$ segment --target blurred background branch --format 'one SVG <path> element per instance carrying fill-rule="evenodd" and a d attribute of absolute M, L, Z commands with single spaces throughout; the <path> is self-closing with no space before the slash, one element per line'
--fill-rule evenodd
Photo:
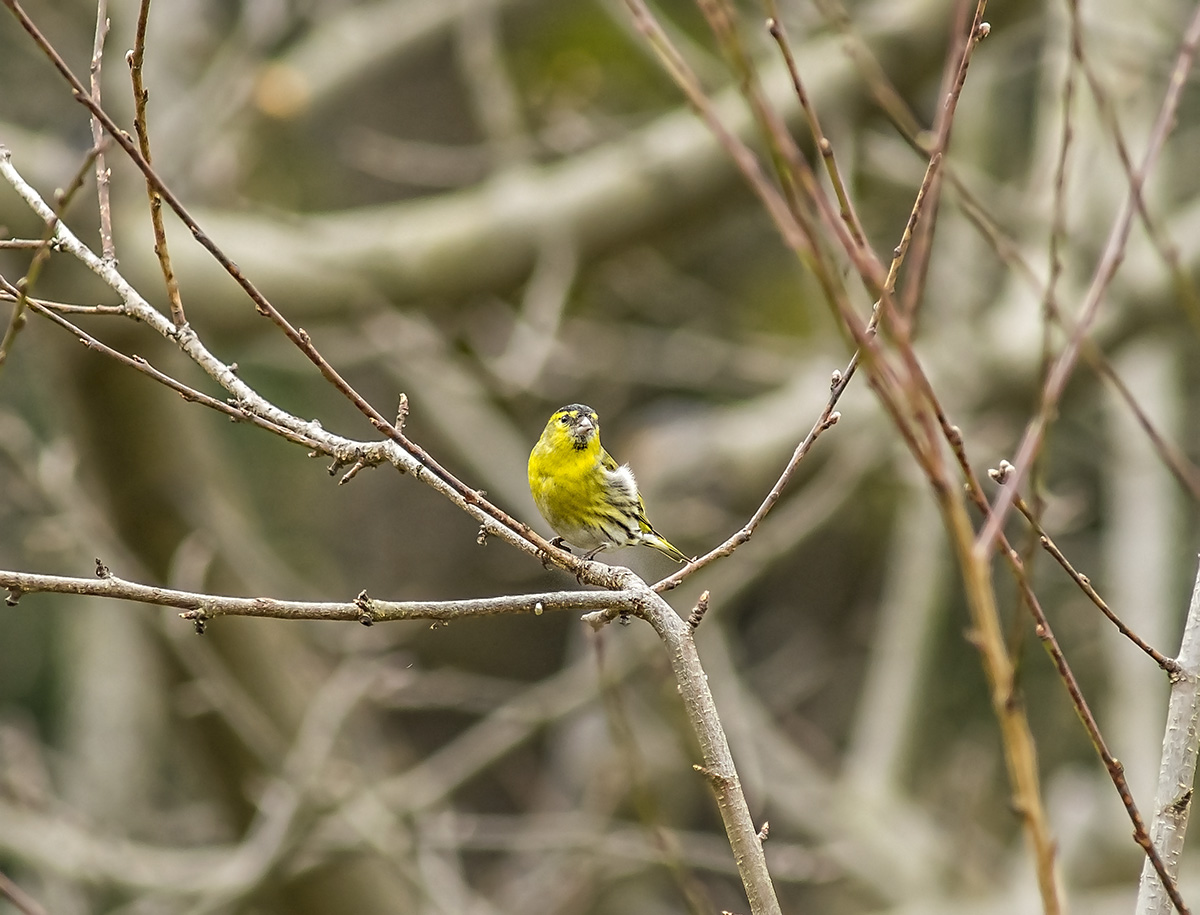
<path fill-rule="evenodd" d="M 410 434 L 516 518 L 535 518 L 522 476 L 528 449 L 552 408 L 581 399 L 605 416 L 608 449 L 634 466 L 658 526 L 689 555 L 719 544 L 744 524 L 821 411 L 850 349 L 812 274 L 801 268 L 614 2 L 323 2 L 163 5 L 149 17 L 144 65 L 155 166 L 216 241 L 373 404 L 411 397 Z M 687 772 L 698 755 L 658 644 L 644 626 L 588 631 L 568 614 L 507 616 L 434 628 L 224 619 L 200 640 L 170 611 L 42 596 L 0 614 L 0 870 L 53 915 L 95 912 L 613 913 L 690 911 L 683 885 L 730 912 L 746 909 L 704 778 Z M 1146 183 L 1132 187 L 1191 7 L 1178 1 L 1059 3 L 996 7 L 958 105 L 922 281 L 899 285 L 915 315 L 912 354 L 982 470 L 1013 454 L 1055 358 L 1075 328 L 1114 216 L 1133 189 L 1137 215 L 1088 335 L 1095 357 L 1064 386 L 1027 495 L 1047 532 L 1123 621 L 1171 656 L 1195 569 L 1199 515 L 1185 483 L 1200 457 L 1200 356 L 1192 303 L 1198 271 L 1195 75 L 1186 73 L 1175 127 Z M 1041 912 L 951 557 L 907 451 L 865 383 L 853 384 L 838 404 L 841 420 L 804 462 L 753 540 L 670 595 L 682 609 L 712 594 L 697 640 L 756 824 L 771 821 L 765 851 L 785 912 Z M 360 592 L 402 601 L 549 592 L 575 584 L 495 543 L 475 545 L 479 525 L 412 480 L 364 469 L 343 485 L 262 430 L 196 409 L 31 314 L 0 381 L 0 566 L 81 577 L 99 554 L 123 577 L 191 592 L 262 595 L 311 603 Z M 886 261 L 913 208 L 968 8 L 924 0 L 784 3 L 776 10 L 872 251 Z M 1066 900 L 1087 913 L 1130 912 L 1143 862 L 1120 805 L 1007 579 L 996 576 L 997 611 L 1032 738 Z M 1027 561 L 1029 580 L 1147 819 L 1180 801 L 1150 794 L 1169 694 L 1161 670 L 1117 633 L 1057 565 Z M 336 430 L 358 420 L 168 215 L 165 225 L 193 331 L 267 401 Z M 11 18 L 0 26 L 0 98 L 0 139 L 44 198 L 71 182 L 93 141 L 81 112 Z M 209 396 L 225 397 L 165 339 L 91 306 L 120 307 L 112 291 L 52 250 L 35 291 L 89 335 Z M 760 157 L 770 151 L 700 11 L 686 1 L 651 8 L 732 133 Z M 163 288 L 140 176 L 110 153 L 113 240 L 121 268 L 143 293 Z M 767 103 L 802 136 L 792 84 L 756 5 L 708 4 L 728 16 Z M 125 128 L 137 112 L 118 55 L 133 46 L 138 4 L 109 1 L 102 103 Z M 79 74 L 96 53 L 96 9 L 38 8 L 40 25 Z M 37 240 L 45 227 L 6 186 L 0 192 L 5 238 Z M 849 255 L 826 243 L 821 253 L 862 316 L 871 306 Z M 602 680 L 621 694 L 627 738 L 610 734 Z M 1 247 L 0 275 L 26 276 L 33 250 Z M 1180 891 L 1193 902 L 1200 884 L 1192 853 L 1180 855 Z M 79 197 L 66 218 L 79 232 L 101 230 Z M 637 554 L 615 558 L 648 577 L 672 571 Z M 1131 399 L 1169 447 L 1151 444 Z M 1015 520 L 1006 531 L 1018 549 L 1030 534 Z"/>

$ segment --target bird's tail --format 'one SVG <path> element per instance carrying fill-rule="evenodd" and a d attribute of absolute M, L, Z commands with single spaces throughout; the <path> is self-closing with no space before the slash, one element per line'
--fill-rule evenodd
<path fill-rule="evenodd" d="M 642 533 L 642 542 L 678 562 L 686 563 L 690 561 L 688 557 L 667 540 L 652 529 Z"/>

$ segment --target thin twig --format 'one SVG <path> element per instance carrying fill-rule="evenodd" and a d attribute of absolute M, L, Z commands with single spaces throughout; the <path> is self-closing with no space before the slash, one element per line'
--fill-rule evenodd
<path fill-rule="evenodd" d="M 684 60 L 643 0 L 625 0 L 638 29 L 657 53 L 663 66 L 683 91 L 689 103 L 701 116 L 718 142 L 745 177 L 766 208 L 788 247 L 795 251 L 812 254 L 812 239 L 804 234 L 782 196 L 766 177 L 752 151 L 727 130 L 716 114 L 713 106 Z"/>
<path fill-rule="evenodd" d="M 856 372 L 864 351 L 860 348 L 854 354 L 844 369 L 833 374 L 830 398 L 808 434 L 797 447 L 781 474 L 756 511 L 741 529 L 720 545 L 654 585 L 654 590 L 660 593 L 676 588 L 683 580 L 717 559 L 731 554 L 741 545 L 748 541 L 765 516 L 777 502 L 800 462 L 811 449 L 817 438 L 841 418 L 835 408 L 843 393 Z M 920 222 L 926 194 L 942 158 L 937 154 L 931 159 L 916 197 L 899 244 L 894 248 L 892 260 L 883 283 L 884 297 L 893 290 L 895 281 L 908 250 L 915 226 Z M 870 320 L 861 333 L 860 341 L 868 341 L 874 338 L 879 319 L 879 302 Z"/>
<path fill-rule="evenodd" d="M 768 32 L 776 42 L 783 57 L 799 102 L 804 113 L 817 149 L 825 163 L 827 172 L 837 198 L 842 218 L 857 246 L 865 248 L 867 244 L 864 230 L 850 197 L 836 160 L 833 145 L 823 131 L 815 108 L 811 102 L 800 75 L 787 34 L 778 16 L 775 0 L 768 0 L 769 17 L 767 23 Z"/>
<path fill-rule="evenodd" d="M 947 162 L 943 173 L 954 189 L 966 216 L 1004 261 L 1015 266 L 1051 311 L 1051 317 L 1070 335 L 1075 325 L 1061 312 L 1053 292 L 1054 284 L 1062 269 L 1056 237 L 1065 231 L 1065 188 L 1066 156 L 1072 131 L 1069 125 L 1069 113 L 1064 109 L 1064 139 L 1055 173 L 1056 213 L 1051 233 L 1051 278 L 1048 284 L 1043 283 L 983 204 Z M 849 16 L 831 0 L 819 0 L 819 4 L 847 43 L 847 51 L 863 73 L 880 103 L 910 146 L 922 156 L 927 156 L 931 147 L 920 135 L 920 126 L 868 47 L 851 27 Z M 1177 447 L 1166 441 L 1130 394 L 1101 350 L 1085 336 L 1082 348 L 1083 357 L 1116 391 L 1133 412 L 1160 457 L 1183 487 L 1200 501 L 1200 471 Z M 1069 72 L 1064 91 L 1065 104 L 1074 96 L 1074 84 Z M 1044 341 L 1046 366 L 1043 377 L 1049 372 L 1048 338 Z"/>
<path fill-rule="evenodd" d="M 1189 915 L 1189 910 L 1150 837 L 1126 779 L 1123 765 L 1111 753 L 1045 613 L 1031 586 L 1020 556 L 1001 531 L 997 542 L 1017 584 L 1022 601 L 1034 619 L 1036 634 L 1046 648 L 1094 748 L 1107 770 L 1134 828 L 1133 838 L 1142 849 L 1182 915 Z M 941 413 L 939 418 L 965 480 L 969 498 L 982 513 L 986 522 L 990 507 L 978 478 L 971 467 L 960 431 Z"/>
<path fill-rule="evenodd" d="M 720 0 L 701 0 L 700 8 L 739 80 L 742 93 L 753 113 L 767 142 L 777 174 L 782 185 L 793 217 L 809 241 L 811 251 L 797 251 L 813 271 L 829 302 L 848 326 L 856 323 L 853 309 L 840 278 L 840 270 L 817 239 L 816 227 L 808 213 L 815 210 L 823 224 L 835 238 L 873 294 L 888 302 L 891 296 L 885 285 L 883 267 L 865 239 L 851 231 L 838 208 L 833 206 L 779 113 L 767 102 L 753 61 L 746 52 L 735 26 L 736 14 L 731 5 Z M 678 72 L 698 87 L 698 81 L 687 67 L 678 51 L 671 48 Z M 656 35 L 662 35 L 662 27 L 653 21 L 650 26 Z M 692 93 L 685 84 L 679 84 L 690 97 Z"/>
<path fill-rule="evenodd" d="M 1142 181 L 1137 178 L 1131 153 L 1119 120 L 1114 102 L 1092 64 L 1084 48 L 1082 19 L 1078 0 L 1068 0 L 1067 7 L 1070 21 L 1072 58 L 1077 61 L 1084 74 L 1098 111 L 1101 123 L 1110 131 L 1119 162 L 1127 178 L 1140 219 L 1154 248 L 1162 259 L 1171 275 L 1185 311 L 1196 329 L 1200 331 L 1200 298 L 1190 272 L 1182 265 L 1178 246 L 1171 241 L 1150 213 L 1142 191 Z"/>
<path fill-rule="evenodd" d="M 26 893 L 4 873 L 0 872 L 0 896 L 6 899 L 24 915 L 47 915 L 47 910 Z"/>
<path fill-rule="evenodd" d="M 84 305 L 59 302 L 31 297 L 26 297 L 30 307 L 35 305 L 52 312 L 59 314 L 74 314 L 120 316 L 137 320 L 137 318 L 130 315 L 122 305 Z M 16 301 L 15 286 L 0 278 L 0 301 Z"/>
<path fill-rule="evenodd" d="M 106 164 L 103 151 L 104 129 L 94 115 L 90 120 L 93 146 L 98 150 L 95 161 L 95 167 L 100 225 L 101 255 L 108 263 L 116 263 L 112 224 L 112 213 L 110 197 L 110 171 Z M 97 19 L 90 71 L 91 81 L 91 97 L 97 106 L 101 104 L 101 83 L 103 52 L 109 25 L 107 10 L 107 0 L 97 0 Z"/>
<path fill-rule="evenodd" d="M 1036 747 L 1024 708 L 1017 691 L 1015 669 L 1004 640 L 989 562 L 976 556 L 972 548 L 975 533 L 960 495 L 961 487 L 952 484 L 945 476 L 934 479 L 934 491 L 961 569 L 973 627 L 972 640 L 978 649 L 989 686 L 990 699 L 998 724 L 1015 806 L 1022 823 L 1032 856 L 1045 915 L 1060 915 L 1062 908 L 1056 863 L 1057 850 L 1042 801 Z"/>
<path fill-rule="evenodd" d="M 313 438 L 276 423 L 254 412 L 217 399 L 194 389 L 155 368 L 144 357 L 126 355 L 108 346 L 59 315 L 55 311 L 40 304 L 31 302 L 32 309 L 76 336 L 84 345 L 146 375 L 181 395 L 185 401 L 198 403 L 224 414 L 237 421 L 249 422 L 292 442 L 322 453 L 330 453 L 328 445 Z M 383 461 L 382 455 L 375 455 L 370 459 L 373 464 Z M 365 457 L 357 459 L 361 462 L 369 459 Z"/>
<path fill-rule="evenodd" d="M 653 585 L 653 591 L 660 593 L 672 590 L 683 582 L 689 576 L 720 558 L 731 554 L 751 538 L 765 517 L 778 501 L 802 460 L 809 452 L 819 436 L 838 422 L 840 414 L 835 411 L 835 407 L 848 385 L 858 365 L 859 357 L 857 351 L 843 371 L 834 373 L 830 398 L 808 434 L 797 447 L 779 477 L 755 512 L 739 530 L 716 548 L 693 560 L 684 567 Z"/>
<path fill-rule="evenodd" d="M 1107 358 L 1091 340 L 1084 340 L 1083 356 L 1099 375 L 1110 384 L 1133 415 L 1135 421 L 1147 437 L 1158 458 L 1171 473 L 1183 489 L 1189 493 L 1194 501 L 1200 502 L 1200 470 L 1177 445 L 1167 439 L 1159 430 Z"/>
<path fill-rule="evenodd" d="M 1044 529 L 1030 506 L 1019 495 L 1013 504 L 1029 522 L 1042 547 L 1055 559 L 1068 575 L 1101 612 L 1112 622 L 1119 632 L 1156 662 L 1158 666 L 1173 676 L 1177 676 L 1181 670 L 1179 664 L 1174 660 L 1165 656 L 1147 643 L 1124 623 L 1109 607 L 1093 586 L 1089 577 L 1077 571 Z M 1003 482 L 1007 462 L 1003 462 L 998 471 L 988 473 L 998 482 Z"/>
<path fill-rule="evenodd" d="M 779 477 L 758 508 L 742 528 L 720 545 L 654 585 L 654 590 L 660 593 L 671 590 L 692 574 L 719 558 L 729 555 L 750 539 L 765 516 L 778 501 L 799 464 L 811 449 L 818 437 L 841 418 L 835 407 L 856 372 L 861 360 L 861 348 L 851 358 L 844 369 L 833 373 L 830 398 L 806 437 L 799 444 Z M 906 254 L 913 230 L 919 221 L 924 200 L 924 191 L 929 185 L 935 170 L 932 160 L 911 211 L 901 241 L 895 249 L 884 287 L 890 291 Z M 868 340 L 874 336 L 878 322 L 877 310 L 863 333 Z"/>
<path fill-rule="evenodd" d="M 150 4 L 150 0 L 140 0 L 134 47 L 126 57 L 130 71 L 135 108 L 134 127 L 137 136 L 139 149 L 148 166 L 152 163 L 147 114 L 148 93 L 143 82 L 143 69 L 146 33 Z M 172 266 L 162 214 L 162 196 L 147 176 L 147 189 L 154 240 L 154 249 L 166 286 L 172 322 L 178 327 L 187 323 L 177 279 Z"/>
<path fill-rule="evenodd" d="M 57 192 L 55 206 L 48 214 L 43 214 L 46 221 L 45 233 L 42 242 L 36 249 L 25 276 L 20 279 L 10 291 L 15 293 L 14 304 L 6 330 L 0 341 L 0 370 L 4 365 L 17 336 L 26 323 L 25 313 L 29 305 L 28 297 L 51 253 L 61 214 L 81 187 L 94 160 L 99 154 L 99 147 L 93 147 L 88 153 L 68 188 L 64 191 Z M 5 159 L 8 155 L 7 149 L 0 145 L 0 159 Z"/>
<path fill-rule="evenodd" d="M 1047 426 L 1069 381 L 1082 348 L 1085 335 L 1095 320 L 1105 293 L 1121 262 L 1134 217 L 1141 188 L 1155 163 L 1175 123 L 1175 116 L 1200 40 L 1200 5 L 1197 5 L 1183 38 L 1146 150 L 1118 216 L 1112 226 L 1102 255 L 1096 267 L 1075 328 L 1066 346 L 1055 361 L 1044 386 L 1038 411 L 1027 427 L 1013 462 L 1014 471 L 995 497 L 989 519 L 976 540 L 976 552 L 982 556 L 988 554 L 1001 530 L 1019 486 L 1030 469 L 1032 460 L 1039 448 Z"/>
<path fill-rule="evenodd" d="M 0 250 L 24 250 L 37 249 L 47 244 L 44 239 L 0 239 Z M 55 247 L 52 241 L 51 248 Z"/>
<path fill-rule="evenodd" d="M 990 686 L 994 710 L 999 722 L 1011 779 L 1033 852 L 1043 904 L 1048 913 L 1061 910 L 1054 860 L 1055 850 L 1042 806 L 1034 745 L 1025 714 L 1014 702 L 1014 669 L 1003 642 L 988 564 L 972 553 L 975 534 L 960 498 L 956 498 L 935 444 L 938 429 L 929 408 L 941 412 L 932 388 L 908 342 L 906 322 L 890 322 L 897 333 L 900 353 L 909 377 L 906 385 L 882 372 L 883 365 L 869 362 L 871 384 L 913 454 L 928 475 L 959 556 L 968 601 L 977 630 L 981 655 Z M 947 117 L 940 135 L 943 144 L 948 141 L 955 105 L 961 92 L 972 50 L 989 29 L 982 19 L 985 4 L 980 1 L 947 99 Z M 936 162 L 931 162 L 924 186 L 931 186 L 938 171 Z M 882 297 L 880 308 L 891 308 L 887 297 Z"/>
<path fill-rule="evenodd" d="M 930 171 L 925 184 L 927 216 L 920 225 L 914 257 L 909 267 L 899 312 L 905 327 L 904 333 L 912 336 L 931 259 L 943 184 L 943 161 L 948 154 L 956 113 L 973 53 L 978 45 L 990 33 L 990 26 L 984 19 L 986 0 L 977 3 L 968 31 L 964 35 L 961 31 L 970 0 L 959 0 L 955 7 L 954 51 L 947 58 L 943 79 L 945 101 L 939 108 L 934 124 L 934 141 L 929 145 Z"/>

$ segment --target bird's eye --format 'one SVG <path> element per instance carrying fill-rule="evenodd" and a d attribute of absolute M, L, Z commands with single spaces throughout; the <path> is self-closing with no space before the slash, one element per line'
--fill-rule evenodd
<path fill-rule="evenodd" d="M 564 414 L 560 418 L 560 422 L 564 424 L 569 424 L 571 419 L 569 415 Z"/>

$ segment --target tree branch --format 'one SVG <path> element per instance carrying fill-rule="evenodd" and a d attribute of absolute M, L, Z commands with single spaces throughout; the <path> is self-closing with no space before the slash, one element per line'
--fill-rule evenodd
<path fill-rule="evenodd" d="M 113 575 L 97 560 L 100 578 L 77 578 L 0 570 L 0 588 L 10 592 L 6 602 L 13 607 L 24 594 L 53 593 L 95 596 L 177 608 L 186 611 L 180 615 L 188 620 L 202 620 L 220 616 L 246 616 L 291 619 L 358 621 L 366 624 L 402 620 L 448 620 L 488 615 L 570 610 L 589 611 L 611 607 L 623 609 L 627 613 L 639 613 L 643 598 L 635 591 L 564 591 L 451 601 L 383 601 L 369 598 L 364 591 L 352 602 L 315 602 L 280 600 L 269 598 L 242 598 L 161 588 L 123 580 Z"/>
<path fill-rule="evenodd" d="M 1177 662 L 1181 672 L 1173 675 L 1155 801 L 1155 812 L 1149 828 L 1151 841 L 1158 850 L 1170 878 L 1177 878 L 1190 812 L 1200 739 L 1200 571 L 1198 571 L 1190 602 Z M 1174 901 L 1148 859 L 1143 865 L 1135 915 L 1169 915 Z"/>

